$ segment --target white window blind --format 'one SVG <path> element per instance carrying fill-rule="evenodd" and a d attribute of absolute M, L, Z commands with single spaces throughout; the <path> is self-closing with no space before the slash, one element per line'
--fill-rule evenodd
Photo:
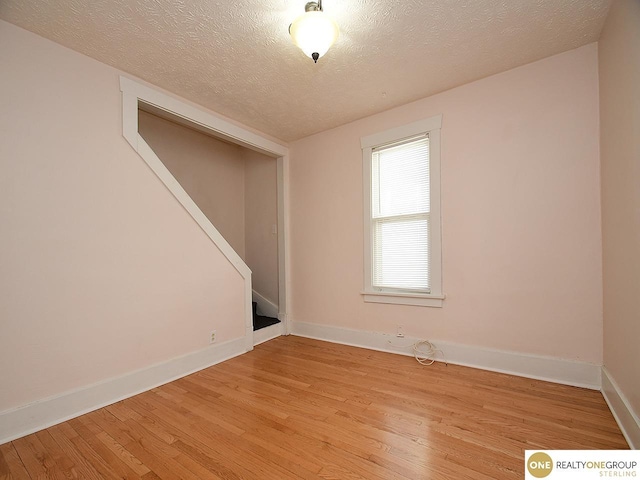
<path fill-rule="evenodd" d="M 429 137 L 424 135 L 401 142 L 374 148 L 371 157 L 371 187 L 372 287 L 378 289 L 396 289 L 430 293 L 429 253 L 430 219 Z"/>

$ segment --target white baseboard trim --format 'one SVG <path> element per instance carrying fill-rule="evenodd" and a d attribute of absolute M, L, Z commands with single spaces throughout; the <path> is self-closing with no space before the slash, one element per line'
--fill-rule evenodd
<path fill-rule="evenodd" d="M 259 314 L 270 317 L 274 318 L 278 318 L 279 309 L 278 306 L 268 299 L 257 292 L 258 291 L 252 290 L 253 297 L 253 301 L 257 303 L 257 307 Z"/>
<path fill-rule="evenodd" d="M 51 397 L 17 408 L 0 412 L 0 445 L 5 443 L 125 399 L 245 353 L 245 337 L 226 342 L 212 345 L 204 349 L 175 358 L 152 366 Z"/>
<path fill-rule="evenodd" d="M 253 332 L 254 346 L 267 341 L 278 337 L 284 335 L 284 327 L 282 321 L 280 323 L 263 328 Z"/>
<path fill-rule="evenodd" d="M 602 370 L 602 392 L 605 399 L 629 446 L 633 449 L 640 449 L 640 419 L 631 407 L 626 397 L 622 392 L 608 370 L 603 365 Z"/>
<path fill-rule="evenodd" d="M 432 343 L 443 352 L 444 356 L 435 360 L 441 361 L 445 359 L 449 363 L 557 383 L 597 390 L 601 389 L 601 366 L 589 363 L 487 348 L 443 342 L 433 340 Z M 394 335 L 377 332 L 364 331 L 292 321 L 290 332 L 294 335 L 387 352 L 413 356 L 412 344 L 423 339 L 410 337 L 398 338 Z"/>

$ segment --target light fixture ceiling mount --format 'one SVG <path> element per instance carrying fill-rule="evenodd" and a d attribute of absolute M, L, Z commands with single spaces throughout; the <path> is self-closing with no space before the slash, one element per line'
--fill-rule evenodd
<path fill-rule="evenodd" d="M 305 6 L 305 13 L 296 19 L 289 27 L 289 32 L 293 41 L 303 52 L 317 63 L 317 60 L 325 54 L 338 37 L 339 33 L 339 29 L 335 21 L 325 14 L 322 8 L 322 0 L 308 2 Z"/>

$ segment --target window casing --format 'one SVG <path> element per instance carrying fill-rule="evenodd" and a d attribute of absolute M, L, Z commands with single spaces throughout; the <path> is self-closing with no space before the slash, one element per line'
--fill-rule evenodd
<path fill-rule="evenodd" d="M 389 303 L 441 307 L 443 299 L 442 286 L 440 208 L 440 141 L 441 115 L 362 138 L 361 143 L 363 154 L 365 268 L 363 297 L 366 302 Z"/>

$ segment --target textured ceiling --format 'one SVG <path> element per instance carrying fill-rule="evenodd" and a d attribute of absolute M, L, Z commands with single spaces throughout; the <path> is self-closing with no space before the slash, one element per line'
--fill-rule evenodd
<path fill-rule="evenodd" d="M 288 142 L 327 129 L 597 40 L 611 0 L 323 0 L 323 8 L 338 22 L 342 34 L 328 53 L 315 64 L 290 42 L 288 27 L 293 19 L 304 12 L 305 0 L 0 0 L 0 18 L 132 74 L 233 119 Z"/>

